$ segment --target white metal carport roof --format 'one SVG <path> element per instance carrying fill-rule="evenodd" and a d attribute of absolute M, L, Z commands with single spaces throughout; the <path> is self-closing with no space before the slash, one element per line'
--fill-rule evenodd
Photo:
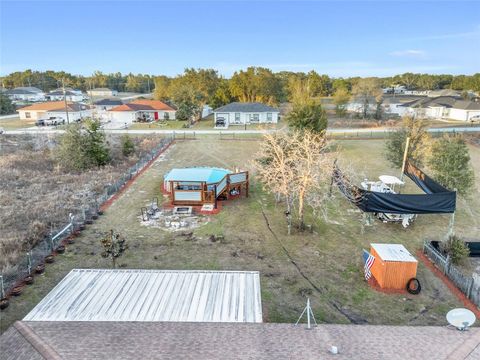
<path fill-rule="evenodd" d="M 195 271 L 95 269 L 74 269 L 23 319 L 27 321 L 166 321 L 211 322 L 262 322 L 262 312 L 259 273 L 255 271 Z"/>

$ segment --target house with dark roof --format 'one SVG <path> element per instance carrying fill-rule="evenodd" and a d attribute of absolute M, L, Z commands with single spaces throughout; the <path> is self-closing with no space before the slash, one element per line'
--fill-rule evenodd
<path fill-rule="evenodd" d="M 227 128 L 231 125 L 262 124 L 271 123 L 277 123 L 279 118 L 279 109 L 257 102 L 244 103 L 240 102 L 234 102 L 218 108 L 214 110 L 214 122 L 216 128 Z"/>
<path fill-rule="evenodd" d="M 64 91 L 62 88 L 58 88 L 60 89 L 53 90 L 46 94 L 47 99 L 51 101 L 59 101 L 64 100 L 65 97 L 67 101 L 78 102 L 85 100 L 85 96 L 83 95 L 81 90 L 77 90 L 69 88 L 65 88 L 65 90 Z"/>
<path fill-rule="evenodd" d="M 45 101 L 45 93 L 41 89 L 34 87 L 19 87 L 7 90 L 5 93 L 12 101 L 25 101 L 34 102 Z"/>
<path fill-rule="evenodd" d="M 112 122 L 119 122 L 123 124 L 130 124 L 137 121 L 174 120 L 176 115 L 176 109 L 172 106 L 158 100 L 139 99 L 131 102 L 114 107 L 108 110 L 109 118 Z"/>
<path fill-rule="evenodd" d="M 426 97 L 406 103 L 400 106 L 406 108 L 405 113 L 418 118 L 433 119 L 447 119 L 463 121 L 472 121 L 476 119 L 480 116 L 480 103 L 475 101 L 467 100 L 463 100 L 462 98 L 449 96 L 441 96 L 433 98 Z"/>

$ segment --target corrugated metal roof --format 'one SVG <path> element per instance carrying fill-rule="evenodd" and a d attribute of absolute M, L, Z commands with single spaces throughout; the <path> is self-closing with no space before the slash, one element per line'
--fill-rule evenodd
<path fill-rule="evenodd" d="M 371 246 L 384 261 L 412 262 L 417 262 L 417 261 L 402 244 L 378 244 L 372 243 Z"/>
<path fill-rule="evenodd" d="M 177 321 L 200 322 L 262 322 L 262 314 L 259 273 L 255 271 L 194 271 L 91 269 L 74 269 L 23 319 L 27 321 Z"/>

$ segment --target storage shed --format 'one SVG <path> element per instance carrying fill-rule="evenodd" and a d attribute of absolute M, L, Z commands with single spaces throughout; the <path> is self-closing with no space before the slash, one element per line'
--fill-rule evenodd
<path fill-rule="evenodd" d="M 412 278 L 416 277 L 418 262 L 402 244 L 377 244 L 373 243 L 371 246 L 370 253 L 376 258 L 371 269 L 372 274 L 382 289 L 405 289 L 408 281 Z"/>

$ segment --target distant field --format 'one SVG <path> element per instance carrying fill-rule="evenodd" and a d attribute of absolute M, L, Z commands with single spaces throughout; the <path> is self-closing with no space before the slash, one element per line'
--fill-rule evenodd
<path fill-rule="evenodd" d="M 363 226 L 361 213 L 336 192 L 328 213 L 328 221 L 308 213 L 308 223 L 313 224 L 313 232 L 287 234 L 283 206 L 275 203 L 271 195 L 265 193 L 253 177 L 250 197 L 224 203 L 220 214 L 208 217 L 208 223 L 192 231 L 173 233 L 162 229 L 141 225 L 140 208 L 149 204 L 154 197 L 164 199 L 160 191 L 163 176 L 171 167 L 208 166 L 249 168 L 249 163 L 258 148 L 258 141 L 228 141 L 208 138 L 203 140 L 179 141 L 123 194 L 95 224 L 90 226 L 68 249 L 66 255 L 60 255 L 21 297 L 13 299 L 7 311 L 2 312 L 2 330 L 27 313 L 73 268 L 105 268 L 111 265 L 100 256 L 99 238 L 112 227 L 125 235 L 130 245 L 128 252 L 119 262 L 121 267 L 163 269 L 228 269 L 259 270 L 261 274 L 262 297 L 264 320 L 270 322 L 295 322 L 305 305 L 306 297 L 310 297 L 317 320 L 329 323 L 367 322 L 373 324 L 445 325 L 445 315 L 448 310 L 462 305 L 450 292 L 442 282 L 419 262 L 418 275 L 423 288 L 420 295 L 395 295 L 379 293 L 368 286 L 363 279 L 361 250 L 373 242 L 402 243 L 413 253 L 422 248 L 423 239 L 439 239 L 446 233 L 449 219 L 447 215 L 421 215 L 411 227 L 404 229 L 399 225 L 374 222 L 374 226 Z M 383 141 L 378 140 L 338 141 L 340 164 L 351 164 L 359 179 L 366 177 L 373 179 L 384 173 L 398 174 L 398 170 L 391 169 L 382 156 Z M 477 192 L 469 200 L 459 199 L 456 225 L 457 233 L 467 237 L 477 236 L 480 231 L 480 200 Z M 480 149 L 471 147 L 473 159 L 480 159 Z M 475 169 L 478 183 L 480 176 L 480 163 L 476 162 Z M 224 236 L 220 241 L 211 236 Z M 415 187 L 410 183 L 405 191 Z M 294 259 L 298 269 L 289 259 Z"/>
<path fill-rule="evenodd" d="M 35 120 L 22 120 L 18 117 L 14 118 L 4 119 L 0 119 L 0 128 L 4 128 L 6 130 L 12 130 L 26 128 L 30 127 L 35 126 Z"/>

